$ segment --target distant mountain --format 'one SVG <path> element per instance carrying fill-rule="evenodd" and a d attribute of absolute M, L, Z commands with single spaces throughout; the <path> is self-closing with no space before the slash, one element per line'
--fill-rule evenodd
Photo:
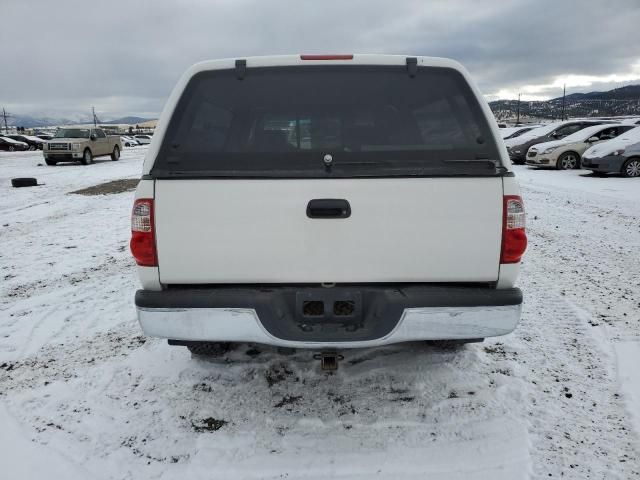
<path fill-rule="evenodd" d="M 72 118 L 54 117 L 41 117 L 25 115 L 16 115 L 12 116 L 9 123 L 14 126 L 19 126 L 27 128 L 33 128 L 50 126 L 65 125 L 84 124 L 93 122 L 93 118 L 88 115 L 80 115 Z M 130 124 L 134 125 L 151 120 L 151 119 L 133 116 L 124 117 L 110 120 L 104 120 L 100 119 L 100 124 Z"/>
<path fill-rule="evenodd" d="M 602 92 L 577 93 L 565 96 L 565 117 L 574 117 L 640 115 L 640 85 L 630 85 Z M 546 101 L 520 101 L 520 119 L 536 118 L 541 119 L 559 119 L 562 115 L 562 96 Z M 518 105 L 517 100 L 497 100 L 489 103 L 495 117 L 499 120 L 507 120 L 516 118 Z"/>
<path fill-rule="evenodd" d="M 91 118 L 89 117 L 85 118 L 79 117 L 73 119 L 56 117 L 38 117 L 26 115 L 18 115 L 14 114 L 10 119 L 10 123 L 15 126 L 20 126 L 28 128 L 52 126 L 53 125 L 60 125 L 81 123 L 90 122 Z"/>
<path fill-rule="evenodd" d="M 640 98 L 640 85 L 629 85 L 626 86 L 603 92 L 576 93 L 568 95 L 564 98 L 574 101 L 579 100 L 625 100 L 638 101 Z M 553 100 L 557 101 L 561 101 L 562 97 L 557 98 Z"/>
<path fill-rule="evenodd" d="M 152 119 L 133 116 L 128 116 L 120 118 L 106 121 L 100 121 L 101 124 L 129 124 L 133 125 L 146 122 L 152 120 Z"/>

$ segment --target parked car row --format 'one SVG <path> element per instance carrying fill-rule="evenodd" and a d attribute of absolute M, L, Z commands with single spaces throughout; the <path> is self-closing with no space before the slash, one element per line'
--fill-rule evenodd
<path fill-rule="evenodd" d="M 525 133 L 530 131 L 541 126 L 542 125 L 536 124 L 532 124 L 530 125 L 524 125 L 513 127 L 509 127 L 501 128 L 500 131 L 503 139 L 508 139 L 515 138 L 524 134 Z"/>
<path fill-rule="evenodd" d="M 553 123 L 529 130 L 515 137 L 505 138 L 505 144 L 512 162 L 516 164 L 524 164 L 541 167 L 552 167 L 558 169 L 573 169 L 583 167 L 599 173 L 619 173 L 625 176 L 640 177 L 640 163 L 635 148 L 625 148 L 640 141 L 640 128 L 634 123 L 619 123 L 612 120 L 590 119 L 588 120 L 572 120 Z M 618 139 L 622 140 L 614 144 L 610 143 Z"/>
<path fill-rule="evenodd" d="M 597 143 L 610 140 L 627 131 L 634 127 L 629 125 L 603 124 L 585 128 L 560 140 L 542 143 L 531 146 L 527 153 L 526 164 L 540 166 L 554 166 L 559 169 L 574 169 L 580 167 L 581 159 L 582 155 L 591 147 Z"/>
<path fill-rule="evenodd" d="M 151 135 L 141 134 L 139 135 L 120 135 L 121 139 L 122 145 L 126 147 L 130 147 L 149 144 L 151 141 Z"/>
<path fill-rule="evenodd" d="M 505 144 L 512 162 L 516 164 L 525 164 L 528 149 L 537 144 L 556 140 L 560 140 L 578 131 L 591 126 L 600 124 L 605 122 L 594 120 L 567 121 L 551 123 L 532 130 L 520 136 L 513 139 L 505 140 Z"/>
<path fill-rule="evenodd" d="M 44 140 L 36 136 L 27 135 L 21 134 L 11 134 L 9 135 L 5 135 L 5 137 L 21 142 L 26 143 L 28 147 L 28 150 L 42 150 L 44 142 Z"/>
<path fill-rule="evenodd" d="M 58 134 L 54 135 L 43 134 L 38 136 L 21 134 L 6 134 L 0 136 L 0 151 L 25 151 L 46 150 L 46 145 L 49 140 L 60 138 Z M 152 136 L 144 133 L 139 135 L 120 135 L 122 146 L 130 147 L 149 144 L 151 141 Z M 59 131 L 64 131 L 69 130 L 60 128 Z"/>
<path fill-rule="evenodd" d="M 0 150 L 9 151 L 37 150 L 38 149 L 42 150 L 44 142 L 41 138 L 35 136 L 18 134 L 7 134 L 0 137 Z"/>
<path fill-rule="evenodd" d="M 27 144 L 23 142 L 16 141 L 10 138 L 0 136 L 0 150 L 13 152 L 14 151 L 19 151 L 28 150 L 29 148 Z"/>

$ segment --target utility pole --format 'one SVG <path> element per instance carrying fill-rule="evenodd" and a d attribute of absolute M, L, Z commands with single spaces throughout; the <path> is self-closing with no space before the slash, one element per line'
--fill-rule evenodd
<path fill-rule="evenodd" d="M 561 120 L 565 120 L 565 106 L 566 88 L 566 84 L 563 84 L 563 90 L 562 109 L 562 115 Z"/>
<path fill-rule="evenodd" d="M 517 118 L 516 125 L 519 125 L 520 123 L 520 103 L 521 93 L 518 94 L 517 112 Z"/>
<path fill-rule="evenodd" d="M 5 133 L 8 134 L 8 131 L 7 118 L 10 118 L 12 115 L 6 112 L 6 111 L 3 106 L 2 112 L 3 120 L 4 118 Z"/>
<path fill-rule="evenodd" d="M 97 127 L 98 119 L 95 112 L 95 107 L 92 106 L 92 110 L 93 118 L 94 127 Z"/>

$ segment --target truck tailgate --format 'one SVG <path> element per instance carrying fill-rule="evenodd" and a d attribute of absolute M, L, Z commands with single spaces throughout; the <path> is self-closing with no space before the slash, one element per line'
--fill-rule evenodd
<path fill-rule="evenodd" d="M 502 221 L 502 179 L 498 177 L 462 178 L 424 178 L 318 179 L 226 179 L 156 180 L 155 201 L 155 219 L 160 279 L 164 284 L 241 283 L 394 282 L 471 282 L 496 281 L 498 277 Z M 308 202 L 315 199 L 343 199 L 349 202 L 352 214 L 347 218 L 308 218 L 306 211 Z"/>

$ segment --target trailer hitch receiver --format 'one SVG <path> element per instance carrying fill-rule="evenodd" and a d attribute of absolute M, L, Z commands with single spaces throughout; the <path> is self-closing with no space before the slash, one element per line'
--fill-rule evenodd
<path fill-rule="evenodd" d="M 338 368 L 339 362 L 345 358 L 336 352 L 330 351 L 324 351 L 314 355 L 314 359 L 319 359 L 321 363 L 321 369 L 324 371 L 336 371 Z"/>

